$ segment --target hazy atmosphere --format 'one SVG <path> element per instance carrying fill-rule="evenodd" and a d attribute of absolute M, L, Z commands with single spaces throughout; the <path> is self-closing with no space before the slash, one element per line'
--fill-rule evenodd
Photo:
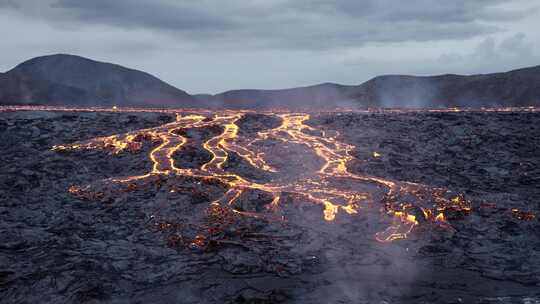
<path fill-rule="evenodd" d="M 539 64 L 540 18 L 539 3 L 531 0 L 432 1 L 428 0 L 396 1 L 325 1 L 311 0 L 289 1 L 246 1 L 234 0 L 218 6 L 215 1 L 147 1 L 105 0 L 85 1 L 63 0 L 0 0 L 0 32 L 3 38 L 0 71 L 7 71 L 17 64 L 32 57 L 56 53 L 68 53 L 119 64 L 149 72 L 169 83 L 190 93 L 214 93 L 237 88 L 284 88 L 327 82 L 358 84 L 380 74 L 396 74 L 489 73 Z"/>

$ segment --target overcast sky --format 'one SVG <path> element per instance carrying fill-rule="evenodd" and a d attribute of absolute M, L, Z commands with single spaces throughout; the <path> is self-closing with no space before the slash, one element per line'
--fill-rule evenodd
<path fill-rule="evenodd" d="M 79 55 L 146 71 L 190 93 L 215 93 L 231 89 L 248 88 L 284 88 L 327 82 L 358 84 L 380 74 L 409 74 L 426 75 L 446 73 L 481 73 L 501 71 L 540 64 L 540 0 L 345 0 L 341 1 L 305 0 L 288 1 L 284 0 L 189 0 L 0 0 L 1 71 L 6 71 L 24 60 L 45 54 L 66 53 Z"/>

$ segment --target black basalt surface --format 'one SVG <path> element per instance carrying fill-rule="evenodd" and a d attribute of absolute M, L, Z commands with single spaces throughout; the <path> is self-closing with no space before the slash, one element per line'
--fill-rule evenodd
<path fill-rule="evenodd" d="M 351 216 L 341 212 L 331 224 L 323 220 L 320 206 L 283 195 L 281 206 L 286 221 L 270 221 L 254 218 L 241 218 L 234 228 L 246 232 L 208 249 L 177 246 L 175 236 L 192 233 L 181 228 L 204 220 L 201 215 L 210 202 L 226 190 L 220 184 L 205 184 L 187 177 L 177 177 L 174 182 L 189 191 L 170 192 L 159 186 L 134 191 L 100 201 L 79 200 L 67 191 L 71 185 L 89 184 L 101 179 L 144 174 L 153 167 L 147 155 L 153 145 L 145 144 L 140 152 L 114 155 L 98 150 L 51 152 L 51 146 L 161 125 L 174 119 L 174 115 L 151 113 L 106 113 L 22 111 L 0 113 L 0 302 L 5 303 L 540 303 L 540 287 L 540 113 L 380 113 L 376 114 L 334 113 L 313 115 L 307 123 L 320 129 L 340 132 L 340 140 L 356 147 L 351 153 L 356 158 L 347 165 L 351 172 L 445 188 L 464 194 L 472 203 L 472 214 L 449 219 L 452 229 L 418 226 L 408 239 L 385 243 L 376 242 L 373 235 L 389 222 L 375 207 Z M 197 146 L 187 146 L 173 157 L 183 167 L 198 166 L 208 160 L 209 155 Z M 263 193 L 251 192 L 233 206 L 244 211 L 257 211 L 270 202 Z M 245 128 L 264 129 L 264 118 L 253 120 L 245 119 L 240 122 Z M 232 156 L 227 166 L 241 173 L 248 166 Z M 208 130 L 192 137 L 206 139 L 219 130 Z"/>

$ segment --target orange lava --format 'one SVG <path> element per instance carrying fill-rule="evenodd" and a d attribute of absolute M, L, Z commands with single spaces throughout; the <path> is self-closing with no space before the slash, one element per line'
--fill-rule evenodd
<path fill-rule="evenodd" d="M 384 213 L 390 215 L 393 220 L 391 226 L 375 235 L 375 239 L 381 242 L 387 242 L 407 238 L 414 228 L 423 222 L 447 225 L 445 215 L 449 209 L 465 213 L 470 212 L 470 203 L 461 196 L 448 197 L 447 191 L 407 182 L 399 182 L 377 177 L 352 173 L 348 170 L 347 165 L 353 158 L 350 153 L 355 147 L 339 140 L 340 136 L 339 132 L 317 129 L 305 123 L 311 118 L 309 113 L 263 112 L 263 114 L 279 120 L 281 124 L 275 128 L 259 132 L 252 138 L 248 138 L 239 131 L 238 121 L 253 111 L 233 111 L 228 110 L 214 113 L 207 111 L 190 111 L 188 115 L 177 114 L 175 121 L 157 127 L 83 141 L 71 144 L 54 146 L 52 150 L 59 151 L 94 149 L 109 150 L 113 155 L 127 151 L 135 153 L 141 149 L 143 142 L 154 142 L 155 148 L 148 154 L 153 164 L 151 171 L 143 175 L 112 179 L 112 181 L 129 185 L 134 182 L 158 177 L 183 176 L 216 181 L 227 186 L 228 190 L 221 198 L 212 202 L 211 206 L 231 206 L 246 190 L 257 190 L 270 194 L 273 198 L 268 208 L 274 210 L 279 209 L 282 193 L 291 193 L 323 207 L 323 218 L 328 222 L 334 221 L 340 212 L 351 215 L 358 214 L 365 205 L 374 203 L 370 192 L 338 186 L 331 182 L 335 179 L 373 185 L 385 191 Z M 278 142 L 284 147 L 297 146 L 317 156 L 321 164 L 313 170 L 299 173 L 291 178 L 276 178 L 266 182 L 257 182 L 224 169 L 231 153 L 235 153 L 253 167 L 268 173 L 279 173 L 288 168 L 277 168 L 272 164 L 275 156 L 265 150 L 259 144 L 268 141 Z M 205 141 L 202 147 L 211 154 L 211 160 L 195 169 L 177 167 L 172 156 L 191 140 L 183 134 L 182 130 L 207 127 L 219 127 L 223 131 L 218 135 Z M 73 186 L 69 190 L 75 197 L 90 199 L 99 198 L 103 193 L 88 194 L 84 187 Z M 431 206 L 425 206 L 419 209 L 414 207 L 414 200 L 426 197 L 431 196 Z M 258 216 L 253 213 L 234 211 L 249 216 Z M 197 239 L 193 244 L 199 246 L 205 240 Z M 379 153 L 373 152 L 374 157 L 380 157 Z"/>

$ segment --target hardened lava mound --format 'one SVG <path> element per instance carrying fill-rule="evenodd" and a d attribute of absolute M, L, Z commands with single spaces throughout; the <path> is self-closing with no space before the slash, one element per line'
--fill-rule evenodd
<path fill-rule="evenodd" d="M 0 292 L 8 302 L 175 303 L 522 303 L 540 301 L 540 188 L 536 186 L 540 181 L 540 113 L 534 108 L 466 110 L 413 110 L 335 111 L 326 112 L 166 110 L 5 107 L 0 110 L 1 152 L 0 195 Z"/>

